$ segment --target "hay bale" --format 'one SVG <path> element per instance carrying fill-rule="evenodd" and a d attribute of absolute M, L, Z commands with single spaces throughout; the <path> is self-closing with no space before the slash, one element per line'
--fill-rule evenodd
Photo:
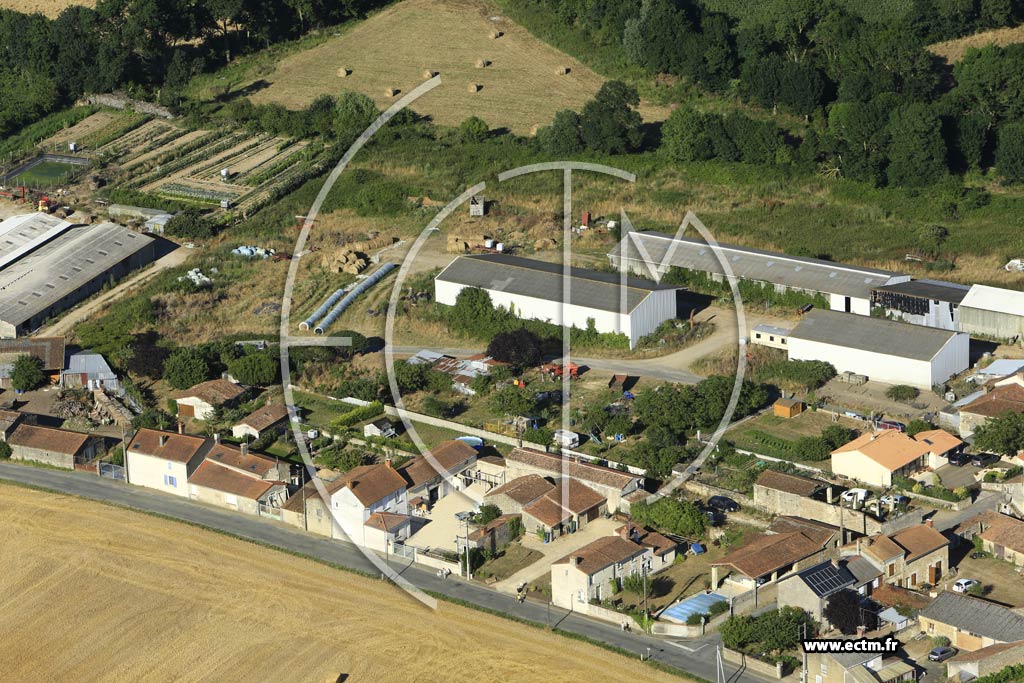
<path fill-rule="evenodd" d="M 567 66 L 559 66 L 556 70 L 556 75 L 565 75 L 570 73 L 571 69 Z"/>
<path fill-rule="evenodd" d="M 502 31 L 498 30 L 492 30 L 490 33 L 490 38 L 492 39 L 496 39 L 501 38 L 504 34 Z"/>
<path fill-rule="evenodd" d="M 388 97 L 394 97 L 398 95 L 400 91 L 399 89 L 392 88 L 388 88 L 384 91 Z"/>
<path fill-rule="evenodd" d="M 352 73 L 351 70 L 346 67 L 340 67 L 337 71 L 337 76 L 341 78 L 348 77 Z"/>
<path fill-rule="evenodd" d="M 479 69 L 487 67 L 491 65 L 491 60 L 479 59 L 475 63 L 475 67 Z"/>
<path fill-rule="evenodd" d="M 532 136 L 536 136 L 541 126 L 538 124 L 536 124 L 531 127 L 529 135 Z"/>
<path fill-rule="evenodd" d="M 423 72 L 423 78 L 428 80 L 438 75 L 439 72 L 431 69 L 428 69 Z"/>
<path fill-rule="evenodd" d="M 467 88 L 467 92 L 474 93 L 479 92 L 482 88 L 481 84 L 474 83 L 470 83 Z"/>

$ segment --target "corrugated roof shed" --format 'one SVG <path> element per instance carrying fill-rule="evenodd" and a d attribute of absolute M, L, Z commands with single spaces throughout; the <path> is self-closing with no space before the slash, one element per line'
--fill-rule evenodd
<path fill-rule="evenodd" d="M 886 285 L 874 288 L 878 291 L 886 291 L 919 298 L 959 304 L 970 290 L 970 286 L 961 284 L 942 281 L 923 279 L 925 280 L 914 280 Z"/>
<path fill-rule="evenodd" d="M 790 339 L 816 342 L 915 360 L 931 361 L 946 344 L 959 333 L 955 332 L 883 319 L 819 309 L 815 309 L 804 315 L 800 323 L 790 332 Z"/>
<path fill-rule="evenodd" d="M 894 272 L 778 253 L 719 243 L 722 255 L 728 262 L 735 276 L 744 279 L 773 283 L 801 289 L 869 299 L 872 288 L 888 284 L 893 277 L 910 279 Z M 713 249 L 704 241 L 683 237 L 678 238 L 657 232 L 633 232 L 625 239 L 632 239 L 626 246 L 626 257 L 632 261 L 647 261 L 656 267 L 668 260 L 668 265 L 720 275 L 725 272 Z M 609 256 L 613 263 L 618 263 L 621 243 Z M 642 245 L 646 256 L 636 245 Z"/>
<path fill-rule="evenodd" d="M 930 605 L 920 612 L 920 616 L 1002 642 L 1010 642 L 1024 639 L 1024 616 L 1008 608 L 981 599 L 946 591 L 941 593 Z"/>
<path fill-rule="evenodd" d="M 74 293 L 118 264 L 153 244 L 153 239 L 112 223 L 102 223 L 88 226 L 77 226 L 68 230 L 58 239 L 52 239 L 0 271 L 0 320 L 17 327 Z"/>
<path fill-rule="evenodd" d="M 513 256 L 487 255 L 459 256 L 437 276 L 437 280 L 490 290 L 495 290 L 548 301 L 562 301 L 564 283 L 563 265 Z M 619 274 L 602 272 L 572 267 L 569 274 L 569 298 L 565 303 L 599 310 L 619 312 L 622 293 Z M 629 277 L 626 281 L 626 309 L 631 312 L 654 291 L 679 288 L 657 284 L 652 281 Z"/>
<path fill-rule="evenodd" d="M 0 222 L 0 269 L 15 261 L 25 254 L 39 247 L 70 228 L 74 224 L 70 222 L 51 215 L 39 212 L 37 213 L 14 216 Z"/>
<path fill-rule="evenodd" d="M 1024 292 L 974 284 L 961 302 L 961 306 L 1019 316 L 1024 316 Z"/>

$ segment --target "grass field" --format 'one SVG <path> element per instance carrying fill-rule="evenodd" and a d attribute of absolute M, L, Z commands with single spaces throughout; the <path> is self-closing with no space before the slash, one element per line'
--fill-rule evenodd
<path fill-rule="evenodd" d="M 343 672 L 353 681 L 408 681 L 427 676 L 430 680 L 479 681 L 677 680 L 624 657 L 476 611 L 444 603 L 432 612 L 392 585 L 343 572 L 313 562 L 189 526 L 74 498 L 3 485 L 0 489 L 0 517 L 6 530 L 0 543 L 0 627 L 5 635 L 0 660 L 4 680 L 28 682 L 63 680 L 114 681 L 333 681 Z M 467 647 L 472 647 L 472 666 L 455 666 L 466 658 Z"/>
<path fill-rule="evenodd" d="M 1006 46 L 1024 41 L 1024 25 L 984 31 L 957 39 L 946 41 L 929 46 L 929 50 L 951 64 L 960 60 L 968 49 L 984 47 L 990 45 Z"/>
<path fill-rule="evenodd" d="M 38 12 L 52 18 L 57 16 L 61 11 L 70 6 L 83 6 L 94 7 L 96 3 L 88 0 L 71 2 L 67 0 L 0 0 L 0 7 L 17 11 L 29 14 Z"/>
<path fill-rule="evenodd" d="M 251 99 L 257 103 L 277 102 L 296 109 L 306 105 L 320 94 L 334 94 L 344 89 L 364 92 L 384 108 L 396 99 L 385 94 L 389 87 L 405 93 L 423 82 L 425 70 L 440 71 L 443 84 L 416 102 L 412 108 L 444 125 L 456 125 L 472 114 L 481 117 L 493 128 L 504 127 L 525 135 L 536 125 L 546 125 L 560 108 L 580 108 L 599 88 L 604 79 L 573 59 L 544 44 L 488 6 L 463 0 L 404 0 L 313 48 L 284 57 L 272 72 L 236 86 L 256 89 Z M 467 92 L 470 83 L 482 85 L 478 93 Z M 352 71 L 346 78 L 337 76 L 341 67 Z M 559 67 L 569 67 L 570 73 L 562 75 L 555 73 Z M 505 33 L 498 39 L 489 37 L 494 30 Z M 478 59 L 490 63 L 484 68 L 477 68 Z"/>
<path fill-rule="evenodd" d="M 15 185 L 24 185 L 31 188 L 40 189 L 45 189 L 63 184 L 65 179 L 81 169 L 81 167 L 56 161 L 42 161 L 23 172 L 11 178 L 10 182 Z"/>

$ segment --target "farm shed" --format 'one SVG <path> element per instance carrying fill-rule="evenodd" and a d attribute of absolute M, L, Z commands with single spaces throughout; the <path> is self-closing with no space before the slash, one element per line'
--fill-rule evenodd
<path fill-rule="evenodd" d="M 1024 292 L 1004 289 L 976 284 L 972 286 L 960 305 L 960 331 L 979 336 L 1005 340 L 1012 339 L 1024 333 Z"/>
<path fill-rule="evenodd" d="M 122 389 L 117 374 L 113 371 L 102 355 L 89 351 L 79 351 L 69 356 L 67 367 L 61 372 L 60 381 L 62 387 L 71 388 L 85 388 L 90 390 L 103 389 L 116 394 L 122 394 Z"/>
<path fill-rule="evenodd" d="M 778 417 L 787 418 L 791 418 L 795 417 L 803 412 L 804 404 L 799 399 L 789 398 L 779 398 L 773 405 L 773 414 Z"/>
<path fill-rule="evenodd" d="M 191 417 L 201 420 L 207 420 L 214 415 L 216 407 L 221 406 L 233 407 L 245 392 L 245 388 L 240 385 L 224 379 L 217 379 L 204 382 L 182 391 L 174 395 L 179 415 L 183 417 Z"/>
<path fill-rule="evenodd" d="M 631 348 L 635 347 L 640 338 L 653 332 L 662 322 L 676 317 L 676 288 L 636 278 L 627 278 L 623 287 L 619 275 L 571 267 L 566 280 L 562 265 L 506 255 L 473 255 L 455 258 L 435 279 L 435 295 L 438 303 L 454 306 L 458 294 L 467 287 L 479 288 L 488 292 L 494 305 L 513 309 L 518 316 L 583 329 L 593 320 L 596 331 L 603 333 L 619 333 L 628 337 Z"/>
<path fill-rule="evenodd" d="M 872 287 L 909 280 L 909 276 L 883 270 L 843 264 L 818 259 L 798 257 L 746 247 L 719 244 L 722 256 L 728 262 L 733 273 L 738 279 L 773 286 L 777 292 L 797 291 L 827 297 L 831 309 L 866 316 L 870 314 Z M 724 269 L 716 254 L 705 241 L 653 232 L 632 232 L 607 256 L 619 270 L 624 266 L 634 273 L 647 274 L 650 267 L 664 274 L 671 266 L 708 274 L 716 281 L 724 281 Z"/>
<path fill-rule="evenodd" d="M 806 315 L 789 335 L 789 360 L 816 360 L 829 362 L 840 372 L 848 371 L 868 376 L 871 380 L 892 384 L 905 384 L 926 389 L 943 382 L 969 367 L 969 337 L 965 334 L 882 319 L 856 316 L 833 311 L 813 310 Z"/>
<path fill-rule="evenodd" d="M 52 223 L 48 216 L 36 214 L 35 223 L 51 225 L 39 235 L 20 244 L 16 236 L 13 244 L 0 247 L 0 278 L 5 284 L 0 293 L 0 337 L 11 338 L 25 335 L 41 326 L 47 318 L 70 307 L 99 290 L 112 279 L 117 279 L 153 260 L 155 255 L 153 239 L 112 223 L 77 226 Z M 21 233 L 10 232 L 11 237 Z"/>
<path fill-rule="evenodd" d="M 871 300 L 873 305 L 883 308 L 887 316 L 901 319 L 909 323 L 950 330 L 957 330 L 959 321 L 959 306 L 971 287 L 965 285 L 934 280 L 913 280 L 885 285 L 873 289 Z"/>
<path fill-rule="evenodd" d="M 0 388 L 5 389 L 11 388 L 10 380 L 14 364 L 18 357 L 28 355 L 38 358 L 42 363 L 42 368 L 51 383 L 57 383 L 65 366 L 65 341 L 63 337 L 34 337 L 17 339 L 0 339 Z"/>
<path fill-rule="evenodd" d="M 272 403 L 261 407 L 232 426 L 232 436 L 236 439 L 242 439 L 249 437 L 258 440 L 271 430 L 283 432 L 285 424 L 289 418 L 288 407 L 282 403 Z"/>
<path fill-rule="evenodd" d="M 12 459 L 37 462 L 65 469 L 74 469 L 76 464 L 84 464 L 95 458 L 95 442 L 90 435 L 72 431 L 28 424 L 20 424 L 6 440 L 10 446 Z"/>

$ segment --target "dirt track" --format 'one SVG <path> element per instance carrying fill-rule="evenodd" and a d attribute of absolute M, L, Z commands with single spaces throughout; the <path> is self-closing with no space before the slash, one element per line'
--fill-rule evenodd
<path fill-rule="evenodd" d="M 0 540 L 0 670 L 4 681 L 332 681 L 344 671 L 351 681 L 566 681 L 677 680 L 615 654 L 471 610 L 444 603 L 433 613 L 394 587 L 200 529 L 83 500 L 4 485 L 0 487 L 0 520 L 5 532 Z"/>

